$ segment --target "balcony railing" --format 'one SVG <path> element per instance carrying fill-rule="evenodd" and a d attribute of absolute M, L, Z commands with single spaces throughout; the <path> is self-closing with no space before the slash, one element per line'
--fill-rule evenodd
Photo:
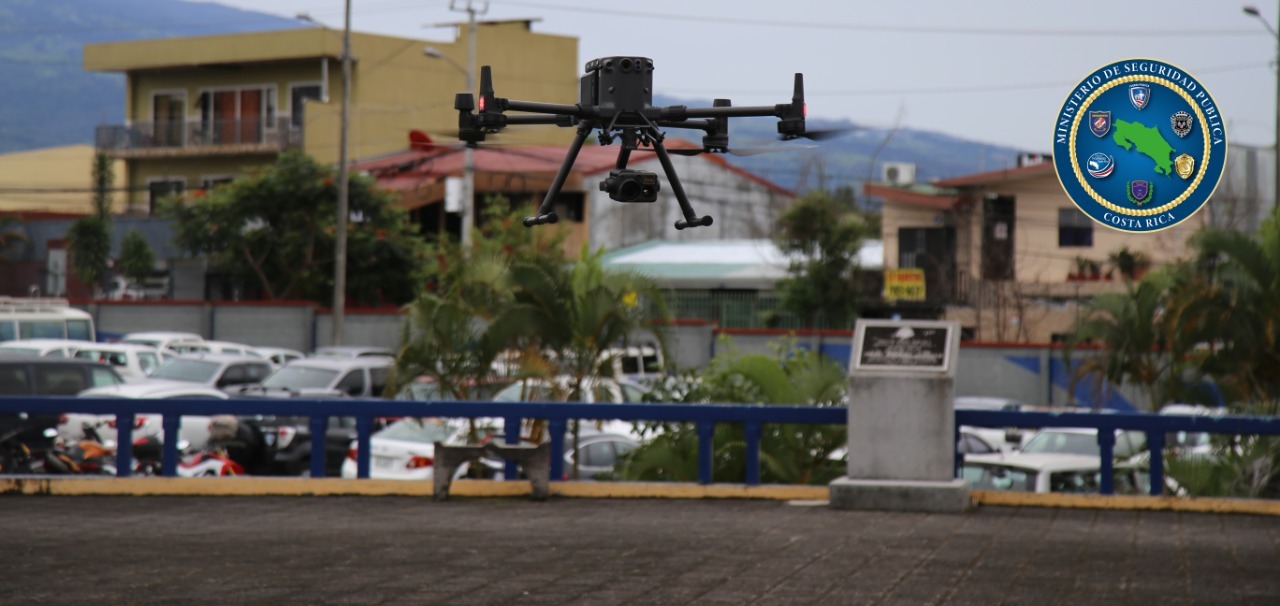
<path fill-rule="evenodd" d="M 230 151 L 273 151 L 302 147 L 302 130 L 285 117 L 272 121 L 253 119 L 140 123 L 132 125 L 107 125 L 96 127 L 95 143 L 97 150 L 128 155 L 143 155 L 190 151 L 203 152 Z"/>

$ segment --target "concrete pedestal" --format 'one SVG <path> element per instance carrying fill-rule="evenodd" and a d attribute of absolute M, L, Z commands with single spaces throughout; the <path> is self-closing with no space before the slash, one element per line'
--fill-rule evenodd
<path fill-rule="evenodd" d="M 964 480 L 938 481 L 876 480 L 859 480 L 843 477 L 830 483 L 830 507 L 834 509 L 857 510 L 871 510 L 949 513 L 963 512 L 971 507 L 970 488 Z"/>
<path fill-rule="evenodd" d="M 970 507 L 968 483 L 954 478 L 955 445 L 954 380 L 960 328 L 953 323 L 920 321 L 897 322 L 858 321 L 848 391 L 848 475 L 829 484 L 831 508 L 934 512 L 961 512 Z M 876 331 L 868 336 L 868 325 Z"/>

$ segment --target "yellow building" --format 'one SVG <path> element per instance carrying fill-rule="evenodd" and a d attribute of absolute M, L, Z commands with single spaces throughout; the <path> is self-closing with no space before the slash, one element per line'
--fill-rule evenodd
<path fill-rule="evenodd" d="M 984 341 L 1048 343 L 1070 332 L 1085 302 L 1096 293 L 1122 289 L 1124 282 L 1109 264 L 1110 256 L 1123 248 L 1143 253 L 1154 266 L 1177 260 L 1187 251 L 1186 239 L 1209 221 L 1209 211 L 1201 212 L 1173 228 L 1153 233 L 1133 234 L 1101 226 L 1082 213 L 1065 194 L 1050 162 L 942 180 L 926 185 L 867 183 L 865 194 L 884 200 L 882 231 L 885 269 L 924 268 L 926 301 L 904 304 L 907 310 L 961 322 L 966 338 Z"/>
<path fill-rule="evenodd" d="M 94 44 L 84 48 L 85 70 L 126 74 L 126 124 L 98 127 L 95 146 L 126 163 L 119 183 L 131 188 L 126 211 L 149 215 L 160 196 L 224 183 L 252 167 L 270 163 L 284 149 L 301 149 L 323 163 L 338 162 L 342 88 L 342 32 L 323 28 Z M 453 108 L 454 95 L 465 90 L 466 39 L 447 43 L 356 33 L 351 34 L 352 58 L 349 158 L 367 158 L 409 147 L 409 130 L 425 131 L 438 141 L 456 141 L 457 113 Z M 562 103 L 576 102 L 578 77 L 577 39 L 532 32 L 530 21 L 481 22 L 477 30 L 477 66 L 491 64 L 499 96 Z M 566 129 L 537 128 L 511 134 L 503 140 L 517 143 L 564 144 L 573 134 Z M 425 47 L 434 47 L 443 58 L 425 56 Z"/>
<path fill-rule="evenodd" d="M 15 213 L 46 213 L 58 215 L 81 215 L 94 212 L 92 200 L 92 166 L 95 150 L 90 145 L 73 145 L 4 154 L 0 156 L 0 215 Z M 113 210 L 118 213 L 124 210 L 127 196 L 123 192 L 112 191 Z M 115 179 L 113 189 L 121 189 L 124 163 L 116 160 L 113 164 Z"/>

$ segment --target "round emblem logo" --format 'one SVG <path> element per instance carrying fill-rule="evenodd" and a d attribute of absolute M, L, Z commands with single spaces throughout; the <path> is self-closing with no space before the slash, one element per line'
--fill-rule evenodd
<path fill-rule="evenodd" d="M 1102 67 L 1084 78 L 1069 94 L 1058 115 L 1054 131 L 1054 167 L 1065 192 L 1084 213 L 1105 226 L 1128 232 L 1149 232 L 1167 229 L 1189 218 L 1204 206 L 1223 176 L 1227 147 L 1225 123 L 1212 96 L 1195 78 L 1180 68 L 1152 59 L 1125 59 Z"/>

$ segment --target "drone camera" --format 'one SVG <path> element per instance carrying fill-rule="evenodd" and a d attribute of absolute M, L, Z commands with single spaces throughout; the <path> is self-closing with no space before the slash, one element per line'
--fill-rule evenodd
<path fill-rule="evenodd" d="M 651 203 L 657 201 L 657 194 L 660 188 L 657 176 L 654 172 L 625 169 L 616 169 L 611 171 L 609 177 L 600 183 L 600 190 L 609 193 L 610 198 L 616 201 L 628 203 Z"/>

